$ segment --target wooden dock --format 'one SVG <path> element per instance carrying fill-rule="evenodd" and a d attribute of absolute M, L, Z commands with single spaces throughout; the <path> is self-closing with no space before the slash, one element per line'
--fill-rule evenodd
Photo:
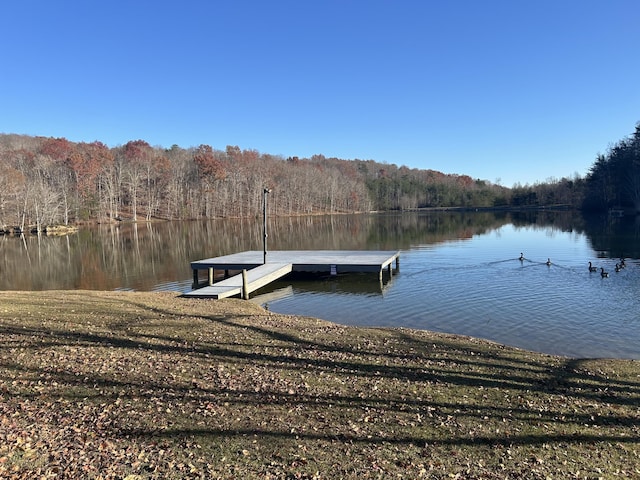
<path fill-rule="evenodd" d="M 393 266 L 395 262 L 395 270 L 399 271 L 399 251 L 341 251 L 337 250 L 303 251 L 268 251 L 266 264 L 264 261 L 264 251 L 249 251 L 191 262 L 193 273 L 193 290 L 183 295 L 188 297 L 211 298 L 223 298 L 237 296 L 248 298 L 250 293 L 292 272 L 311 272 L 335 275 L 342 273 L 365 272 L 377 273 L 382 283 L 384 270 L 388 271 L 390 277 L 393 273 Z M 205 286 L 200 286 L 199 273 L 202 269 L 208 272 L 208 278 Z M 225 271 L 225 279 L 214 283 L 216 269 Z M 230 277 L 231 271 L 243 272 Z"/>

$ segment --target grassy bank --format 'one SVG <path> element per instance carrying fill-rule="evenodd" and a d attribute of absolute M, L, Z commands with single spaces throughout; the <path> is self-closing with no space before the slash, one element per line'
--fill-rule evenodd
<path fill-rule="evenodd" d="M 345 327 L 314 319 L 279 315 L 242 300 L 187 300 L 170 293 L 72 292 L 0 292 L 0 478 L 476 478 L 640 478 L 640 369 L 637 361 L 576 360 L 526 352 L 475 339 L 403 329 L 376 329 Z"/>

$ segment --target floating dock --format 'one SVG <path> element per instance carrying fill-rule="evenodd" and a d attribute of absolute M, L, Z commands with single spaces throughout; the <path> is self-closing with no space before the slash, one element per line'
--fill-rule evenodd
<path fill-rule="evenodd" d="M 188 297 L 209 298 L 223 298 L 237 296 L 248 298 L 250 293 L 292 272 L 311 272 L 335 275 L 342 273 L 365 272 L 378 273 L 381 283 L 385 269 L 392 276 L 395 267 L 395 271 L 399 271 L 399 251 L 347 251 L 333 250 L 311 251 L 271 251 L 266 255 L 261 251 L 249 251 L 191 262 L 193 273 L 193 290 L 183 295 Z M 200 286 L 199 273 L 202 269 L 208 272 L 208 280 L 204 286 Z M 215 270 L 224 270 L 226 279 L 214 283 Z M 231 271 L 241 271 L 242 273 L 230 276 Z"/>

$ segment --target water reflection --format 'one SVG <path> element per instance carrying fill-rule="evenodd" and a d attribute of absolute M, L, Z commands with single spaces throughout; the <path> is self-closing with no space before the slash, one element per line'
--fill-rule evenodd
<path fill-rule="evenodd" d="M 84 227 L 75 234 L 59 237 L 42 237 L 34 236 L 16 237 L 0 236 L 0 290 L 84 289 L 111 290 L 124 289 L 151 291 L 166 287 L 183 291 L 190 288 L 190 261 L 248 250 L 262 250 L 262 228 L 260 219 L 104 225 Z M 640 258 L 639 225 L 635 219 L 617 219 L 613 222 L 606 218 L 586 219 L 567 212 L 546 212 L 535 211 L 520 213 L 499 212 L 423 213 L 269 218 L 269 249 L 284 249 L 407 250 L 420 245 L 435 245 L 451 241 L 463 241 L 496 231 L 506 224 L 527 228 L 556 229 L 563 232 L 585 233 L 600 257 Z"/>

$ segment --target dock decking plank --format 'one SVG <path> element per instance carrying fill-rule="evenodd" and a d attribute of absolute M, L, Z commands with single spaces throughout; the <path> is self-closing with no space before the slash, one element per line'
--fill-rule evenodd
<path fill-rule="evenodd" d="M 363 251 L 341 250 L 293 250 L 289 251 L 270 251 L 267 255 L 267 263 L 293 263 L 293 271 L 329 271 L 331 266 L 343 267 L 340 271 L 378 271 L 393 262 L 400 253 L 396 251 Z M 192 269 L 206 269 L 211 268 L 233 270 L 249 269 L 263 264 L 263 251 L 246 251 L 233 254 L 190 262 Z"/>

